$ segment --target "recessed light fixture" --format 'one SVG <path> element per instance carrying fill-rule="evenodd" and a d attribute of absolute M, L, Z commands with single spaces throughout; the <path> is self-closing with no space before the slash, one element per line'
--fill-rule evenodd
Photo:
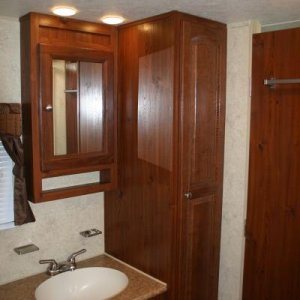
<path fill-rule="evenodd" d="M 100 19 L 103 23 L 113 25 L 120 24 L 124 22 L 125 20 L 122 16 L 114 15 L 109 15 L 101 17 L 101 19 Z"/>
<path fill-rule="evenodd" d="M 50 10 L 55 14 L 61 16 L 70 16 L 74 15 L 79 11 L 73 7 L 65 6 L 57 6 L 55 7 L 54 7 Z"/>

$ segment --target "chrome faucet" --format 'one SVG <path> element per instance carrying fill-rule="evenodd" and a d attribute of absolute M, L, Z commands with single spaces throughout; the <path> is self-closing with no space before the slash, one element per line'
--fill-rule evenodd
<path fill-rule="evenodd" d="M 70 271 L 74 271 L 76 268 L 76 262 L 75 258 L 79 255 L 86 252 L 88 250 L 84 249 L 81 249 L 81 250 L 71 254 L 67 259 L 65 262 L 59 263 L 58 263 L 53 259 L 40 260 L 39 263 L 42 264 L 49 264 L 49 265 L 46 272 L 48 274 L 51 276 L 53 276 L 63 272 Z"/>

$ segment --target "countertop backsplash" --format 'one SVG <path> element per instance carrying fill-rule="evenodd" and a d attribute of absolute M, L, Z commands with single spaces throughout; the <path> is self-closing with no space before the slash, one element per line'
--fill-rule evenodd
<path fill-rule="evenodd" d="M 79 256 L 77 260 L 81 260 L 96 256 L 104 253 L 104 238 L 103 234 L 87 238 L 83 237 L 79 233 L 87 229 L 96 228 L 103 232 L 104 221 L 103 204 L 103 193 L 97 193 L 88 195 L 38 204 L 31 204 L 34 214 L 36 218 L 36 222 L 27 224 L 17 227 L 0 231 L 0 256 L 1 260 L 0 281 L 0 285 L 9 282 L 42 272 L 46 270 L 47 265 L 40 265 L 38 260 L 53 258 L 58 261 L 64 261 L 71 253 L 86 247 L 87 252 Z M 22 255 L 17 255 L 13 248 L 32 243 L 39 247 L 39 251 L 34 252 Z"/>

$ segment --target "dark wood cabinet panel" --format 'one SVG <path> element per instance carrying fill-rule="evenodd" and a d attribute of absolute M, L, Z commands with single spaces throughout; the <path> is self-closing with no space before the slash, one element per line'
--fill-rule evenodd
<path fill-rule="evenodd" d="M 182 112 L 182 158 L 185 162 L 182 164 L 183 178 L 183 184 L 187 190 L 196 191 L 204 187 L 215 187 L 222 180 L 223 164 L 224 120 L 225 109 L 224 104 L 225 76 L 225 36 L 223 32 L 205 31 L 201 25 L 192 23 L 184 22 L 182 26 L 183 30 L 182 53 L 181 67 L 182 73 L 182 97 L 181 102 Z"/>
<path fill-rule="evenodd" d="M 217 299 L 220 228 L 223 164 L 225 81 L 226 39 L 226 25 L 176 12 L 166 14 L 119 27 L 119 114 L 119 191 L 105 193 L 105 246 L 107 252 L 168 283 L 168 291 L 164 299 L 186 300 L 191 299 L 212 300 Z M 192 199 L 188 200 L 183 195 L 188 192 L 192 193 Z"/>
<path fill-rule="evenodd" d="M 189 122 L 194 125 L 190 132 L 186 132 L 190 141 L 192 141 L 190 151 L 185 151 L 189 154 L 190 180 L 190 185 L 194 186 L 206 182 L 214 182 L 215 178 L 216 150 L 216 145 L 217 119 L 211 118 L 217 114 L 218 102 L 217 86 L 219 81 L 219 74 L 217 65 L 219 56 L 218 49 L 210 40 L 202 40 L 198 41 L 190 40 L 190 48 L 185 57 L 185 65 L 189 65 L 189 72 L 185 72 L 183 77 L 185 82 L 190 82 L 186 90 L 190 89 L 193 93 L 191 96 L 192 99 L 198 99 L 197 103 L 192 102 L 193 111 L 189 112 Z M 207 73 L 208 65 L 211 70 Z M 185 99 L 184 106 L 187 101 Z M 189 97 L 185 97 L 187 100 Z"/>
<path fill-rule="evenodd" d="M 173 97 L 173 81 L 168 82 L 165 78 L 173 78 L 174 60 L 174 50 L 170 41 L 175 39 L 174 20 L 169 18 L 157 21 L 119 29 L 119 112 L 120 116 L 119 139 L 119 192 L 105 193 L 105 226 L 106 230 L 105 245 L 107 252 L 167 282 L 174 275 L 169 268 L 174 261 L 174 241 L 172 237 L 174 233 L 175 211 L 173 204 L 175 198 L 173 157 L 172 150 L 176 142 L 176 132 L 173 127 L 174 110 Z"/>
<path fill-rule="evenodd" d="M 212 287 L 212 281 L 217 281 L 217 274 L 213 263 L 218 255 L 218 249 L 215 244 L 215 234 L 218 230 L 215 212 L 216 199 L 214 195 L 210 195 L 205 197 L 189 201 L 187 205 L 185 220 L 186 218 L 185 239 L 186 248 L 184 256 L 184 262 L 185 268 L 183 271 L 185 275 L 181 277 L 182 295 L 182 299 L 190 300 L 197 299 L 216 299 L 217 290 Z"/>
<path fill-rule="evenodd" d="M 169 47 L 161 50 L 146 54 L 143 56 L 139 57 L 138 100 L 138 119 L 137 123 L 138 135 L 137 137 L 138 143 L 137 147 L 138 151 L 138 158 L 172 172 L 173 158 L 172 154 L 173 136 L 173 123 L 172 125 L 174 107 L 173 106 L 173 89 L 174 59 L 174 47 Z"/>
<path fill-rule="evenodd" d="M 80 114 L 79 118 L 80 138 L 79 146 L 80 145 L 79 153 L 98 152 L 104 153 L 104 146 L 104 131 L 105 119 L 104 121 L 105 113 L 105 100 L 104 98 L 107 93 L 105 91 L 105 86 L 107 86 L 107 79 L 104 83 L 103 63 L 94 63 L 82 61 L 79 64 L 80 83 L 79 81 L 79 108 Z M 106 101 L 112 101 L 112 99 L 106 99 Z M 93 89 L 89 88 L 94 85 Z"/>
<path fill-rule="evenodd" d="M 187 246 L 181 248 L 181 270 L 180 275 L 181 299 L 217 299 L 220 238 L 221 214 L 224 140 L 225 94 L 225 75 L 226 31 L 207 25 L 185 21 L 182 25 L 181 71 L 182 75 L 181 88 L 182 92 L 181 103 L 181 130 L 180 134 L 181 156 L 180 164 L 181 174 L 180 196 L 182 200 L 180 204 L 182 220 L 181 229 L 182 243 Z"/>
<path fill-rule="evenodd" d="M 49 44 L 53 43 L 58 46 L 72 45 L 73 46 L 93 48 L 114 51 L 116 44 L 117 36 L 115 27 L 97 23 L 93 23 L 64 17 L 44 15 L 43 14 L 31 13 L 21 18 L 22 21 L 30 16 L 35 19 L 31 24 L 33 26 L 38 26 L 34 32 L 35 38 L 38 38 L 40 43 L 44 43 Z"/>
<path fill-rule="evenodd" d="M 165 293 L 151 298 L 153 300 L 166 300 L 167 298 L 167 294 Z"/>
<path fill-rule="evenodd" d="M 300 299 L 300 216 L 299 198 L 300 166 L 299 154 L 300 150 L 300 84 L 276 84 L 272 88 L 263 84 L 265 79 L 295 79 L 300 78 L 300 28 L 255 34 L 253 38 L 252 80 L 251 121 L 250 152 L 248 200 L 247 215 L 243 290 L 243 300 L 250 300 L 255 299 L 290 300 Z"/>

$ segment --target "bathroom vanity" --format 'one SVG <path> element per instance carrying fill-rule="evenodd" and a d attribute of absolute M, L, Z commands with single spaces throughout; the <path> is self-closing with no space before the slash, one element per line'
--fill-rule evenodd
<path fill-rule="evenodd" d="M 97 257 L 85 260 L 78 263 L 78 268 L 95 267 L 107 267 L 122 271 L 128 277 L 129 281 L 128 285 L 124 291 L 110 299 L 117 300 L 141 300 L 154 298 L 154 297 L 165 292 L 167 288 L 166 284 L 163 283 L 111 257 L 106 255 L 102 255 Z M 11 300 L 35 300 L 35 295 L 34 297 L 35 290 L 41 283 L 50 277 L 44 273 L 43 273 L 0 286 L 0 299 Z"/>

